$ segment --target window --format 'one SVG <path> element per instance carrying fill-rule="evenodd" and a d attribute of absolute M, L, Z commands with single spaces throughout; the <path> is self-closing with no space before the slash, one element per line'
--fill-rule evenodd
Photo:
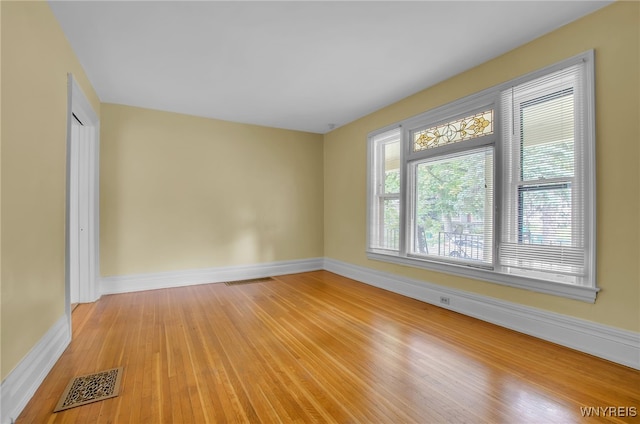
<path fill-rule="evenodd" d="M 371 221 L 375 223 L 371 229 L 373 248 L 395 251 L 399 250 L 400 217 L 400 130 L 393 130 L 372 138 L 375 148 L 373 160 L 377 167 L 373 175 L 375 182 L 375 197 L 373 209 L 374 217 Z"/>
<path fill-rule="evenodd" d="M 412 265 L 588 301 L 596 300 L 594 194 L 593 52 L 588 52 L 556 65 L 465 98 L 376 132 L 369 137 L 369 185 L 368 254 L 370 258 Z"/>
<path fill-rule="evenodd" d="M 414 236 L 409 253 L 419 256 L 430 257 L 456 262 L 466 262 L 470 265 L 482 266 L 492 263 L 492 252 L 493 192 L 492 188 L 493 170 L 493 149 L 488 146 L 478 149 L 414 161 L 409 168 L 413 191 L 412 223 Z"/>

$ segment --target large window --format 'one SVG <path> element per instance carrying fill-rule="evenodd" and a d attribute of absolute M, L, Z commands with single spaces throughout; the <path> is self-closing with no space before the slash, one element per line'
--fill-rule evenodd
<path fill-rule="evenodd" d="M 428 268 L 588 301 L 595 300 L 595 260 L 593 100 L 593 53 L 589 52 L 559 64 L 465 98 L 376 132 L 369 137 L 369 182 L 368 255 L 372 258 Z"/>

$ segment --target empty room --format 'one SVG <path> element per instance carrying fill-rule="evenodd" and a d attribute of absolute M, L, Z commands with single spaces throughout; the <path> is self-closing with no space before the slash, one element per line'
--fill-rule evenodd
<path fill-rule="evenodd" d="M 544 423 L 639 422 L 640 406 L 640 3 L 635 1 L 120 1 L 0 1 L 0 423 Z"/>

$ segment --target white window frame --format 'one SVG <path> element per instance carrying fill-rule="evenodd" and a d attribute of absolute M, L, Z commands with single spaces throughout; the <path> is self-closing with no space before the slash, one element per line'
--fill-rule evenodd
<path fill-rule="evenodd" d="M 596 284 L 595 165 L 595 105 L 594 82 L 594 52 L 592 50 L 499 85 L 482 91 L 370 133 L 368 139 L 368 197 L 367 220 L 367 257 L 371 259 L 422 268 L 456 275 L 593 303 L 599 290 Z M 583 219 L 585 230 L 585 250 L 587 254 L 587 277 L 579 284 L 570 284 L 546 280 L 538 277 L 535 272 L 528 274 L 515 274 L 503 272 L 497 264 L 502 220 L 503 195 L 502 166 L 502 116 L 500 100 L 501 93 L 510 88 L 580 63 L 584 63 L 585 77 L 583 90 L 584 98 L 584 117 L 585 121 L 582 148 L 583 161 L 579 166 L 583 167 L 585 190 L 585 205 Z M 494 156 L 493 266 L 487 267 L 470 266 L 460 263 L 447 262 L 410 254 L 412 206 L 410 167 L 418 161 L 440 154 L 471 150 L 483 146 L 493 146 Z M 375 192 L 374 182 L 376 170 L 374 137 L 401 127 L 400 172 L 400 243 L 398 251 L 385 250 L 371 247 L 376 234 L 371 234 L 374 217 L 371 210 Z M 494 108 L 493 134 L 414 152 L 413 147 L 412 132 L 472 114 L 484 108 Z"/>

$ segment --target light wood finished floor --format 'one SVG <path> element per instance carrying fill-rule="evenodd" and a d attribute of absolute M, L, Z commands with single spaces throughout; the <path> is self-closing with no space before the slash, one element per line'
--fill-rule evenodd
<path fill-rule="evenodd" d="M 584 419 L 579 407 L 640 407 L 640 372 L 323 271 L 277 277 L 274 281 L 235 286 L 216 284 L 105 296 L 95 304 L 80 304 L 73 313 L 73 341 L 21 415 L 17 423 L 275 423 L 279 422 L 376 423 L 507 423 L 639 422 L 639 417 Z M 119 397 L 53 414 L 54 406 L 71 377 L 121 366 L 125 368 Z"/>

